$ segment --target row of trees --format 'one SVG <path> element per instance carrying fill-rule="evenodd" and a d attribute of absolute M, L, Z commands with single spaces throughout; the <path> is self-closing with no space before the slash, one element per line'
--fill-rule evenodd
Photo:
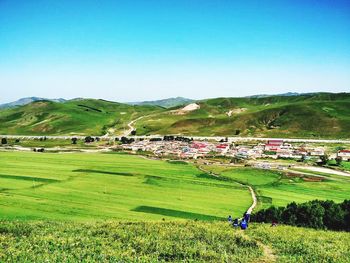
<path fill-rule="evenodd" d="M 298 204 L 293 202 L 284 207 L 278 207 L 272 206 L 269 208 L 258 211 L 251 216 L 251 220 L 255 222 L 267 222 L 265 223 L 277 222 L 294 226 L 309 227 L 319 229 L 341 230 L 350 231 L 350 200 L 345 200 L 339 204 L 329 200 L 325 201 L 318 200 L 314 200 L 309 202 Z"/>

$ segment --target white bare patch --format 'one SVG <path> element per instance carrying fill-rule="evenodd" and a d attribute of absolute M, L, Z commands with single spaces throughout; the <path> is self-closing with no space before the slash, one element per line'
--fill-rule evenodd
<path fill-rule="evenodd" d="M 238 109 L 233 109 L 227 112 L 226 113 L 227 116 L 230 117 L 234 114 L 239 114 L 246 111 L 248 109 L 246 108 L 236 108 Z"/>
<path fill-rule="evenodd" d="M 120 115 L 125 115 L 127 113 L 125 112 L 120 112 Z"/>
<path fill-rule="evenodd" d="M 200 109 L 200 105 L 195 103 L 192 103 L 180 109 L 172 111 L 172 113 L 179 115 L 183 115 L 196 110 Z"/>

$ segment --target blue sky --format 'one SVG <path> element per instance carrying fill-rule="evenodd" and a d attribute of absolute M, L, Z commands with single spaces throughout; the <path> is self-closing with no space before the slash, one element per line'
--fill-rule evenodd
<path fill-rule="evenodd" d="M 268 93 L 329 91 L 333 92 L 350 91 L 350 1 L 297 1 L 189 1 L 47 1 L 14 1 L 0 0 L 0 86 L 1 92 L 0 103 L 27 96 L 56 97 L 72 98 L 77 97 L 90 97 L 121 101 L 135 101 L 180 96 L 195 98 L 203 98 L 225 96 L 241 96 Z"/>

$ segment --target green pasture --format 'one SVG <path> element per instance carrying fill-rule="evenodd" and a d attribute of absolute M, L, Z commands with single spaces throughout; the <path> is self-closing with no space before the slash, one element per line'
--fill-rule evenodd
<path fill-rule="evenodd" d="M 7 262 L 246 262 L 334 262 L 343 263 L 348 262 L 350 255 L 350 234 L 343 232 L 324 231 L 280 225 L 275 228 L 265 224 L 250 224 L 248 230 L 244 231 L 230 227 L 226 222 L 196 222 L 192 220 L 181 222 L 120 222 L 116 221 L 98 222 L 87 222 L 17 221 L 0 221 L 0 262 Z"/>
<path fill-rule="evenodd" d="M 350 171 L 350 162 L 342 162 L 341 165 L 342 168 L 348 171 Z"/>
<path fill-rule="evenodd" d="M 288 176 L 282 172 L 250 168 L 246 167 L 242 168 L 229 168 L 214 166 L 208 166 L 206 169 L 213 171 L 224 177 L 230 178 L 239 182 L 253 186 L 257 194 L 262 207 L 267 207 L 271 205 L 284 206 L 294 201 L 297 202 L 304 202 L 316 199 L 325 200 L 333 200 L 337 202 L 341 202 L 345 199 L 349 199 L 350 187 L 350 177 L 339 176 L 327 174 L 319 174 L 321 177 L 311 175 L 306 177 L 294 176 Z M 317 171 L 312 173 L 317 176 Z"/>
<path fill-rule="evenodd" d="M 149 220 L 176 219 L 221 220 L 229 214 L 240 216 L 250 205 L 252 201 L 248 189 L 232 181 L 223 181 L 199 171 L 193 164 L 174 163 L 163 161 L 145 159 L 140 157 L 123 154 L 55 153 L 0 152 L 0 218 L 25 220 L 38 219 L 63 220 L 83 220 L 112 219 L 138 221 Z"/>

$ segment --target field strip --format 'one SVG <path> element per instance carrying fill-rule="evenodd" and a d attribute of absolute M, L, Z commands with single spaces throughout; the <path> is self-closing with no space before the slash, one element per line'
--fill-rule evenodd
<path fill-rule="evenodd" d="M 257 203 L 257 198 L 255 193 L 252 187 L 248 185 L 240 183 L 241 182 L 234 181 L 237 183 L 243 186 L 246 186 L 249 190 L 251 194 L 253 202 L 251 206 L 250 206 L 246 212 L 247 214 L 251 214 L 255 207 L 256 207 Z M 215 177 L 220 178 L 220 175 L 214 173 L 205 169 L 201 166 L 200 165 L 196 167 L 198 168 L 198 169 Z"/>

